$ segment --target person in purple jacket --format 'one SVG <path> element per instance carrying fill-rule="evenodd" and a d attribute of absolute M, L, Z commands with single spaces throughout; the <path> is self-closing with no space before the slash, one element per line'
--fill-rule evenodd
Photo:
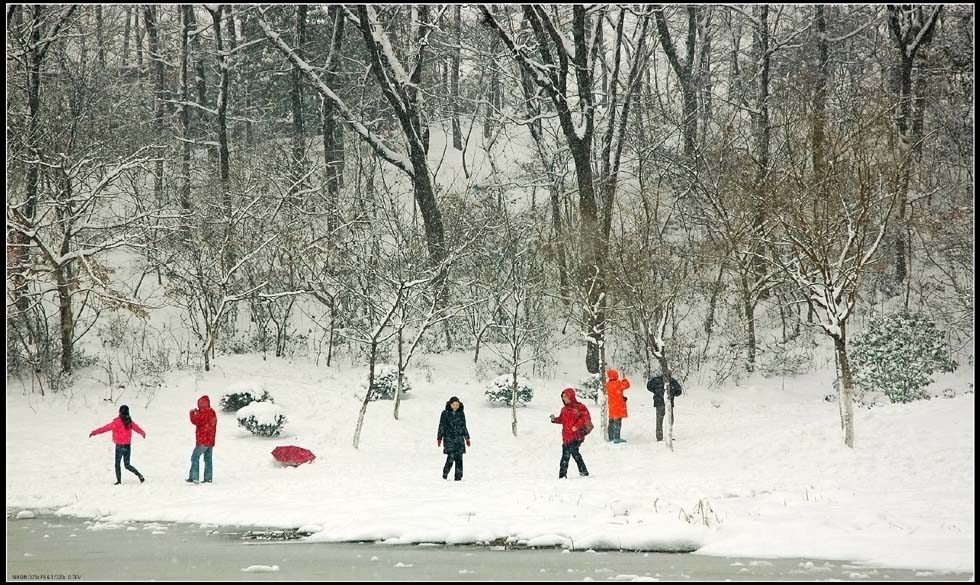
<path fill-rule="evenodd" d="M 146 439 L 146 433 L 131 418 L 127 404 L 119 407 L 119 416 L 109 423 L 90 432 L 90 437 L 112 430 L 112 437 L 115 444 L 115 472 L 116 480 L 115 485 L 121 484 L 121 477 L 120 460 L 122 460 L 126 469 L 136 475 L 142 484 L 145 480 L 144 476 L 134 467 L 130 465 L 132 430 L 134 430 Z"/>

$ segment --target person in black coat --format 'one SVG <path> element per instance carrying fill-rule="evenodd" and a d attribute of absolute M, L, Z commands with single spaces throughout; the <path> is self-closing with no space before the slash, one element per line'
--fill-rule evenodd
<path fill-rule="evenodd" d="M 462 456 L 466 451 L 466 447 L 470 445 L 470 436 L 467 428 L 463 405 L 457 397 L 453 396 L 447 402 L 444 410 L 441 414 L 437 437 L 437 446 L 442 446 L 444 452 L 447 456 L 442 475 L 443 479 L 448 479 L 448 473 L 455 463 L 454 480 L 461 481 L 463 473 L 463 465 Z"/>
<path fill-rule="evenodd" d="M 656 433 L 657 441 L 663 441 L 663 420 L 665 416 L 664 387 L 662 373 L 649 380 L 647 384 L 647 390 L 653 393 L 657 417 L 656 421 Z M 672 375 L 670 378 L 670 400 L 672 411 L 674 407 L 674 398 L 682 393 L 681 385 Z"/>

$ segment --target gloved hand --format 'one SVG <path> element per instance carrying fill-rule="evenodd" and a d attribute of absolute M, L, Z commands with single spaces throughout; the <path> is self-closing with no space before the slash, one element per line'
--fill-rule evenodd
<path fill-rule="evenodd" d="M 465 442 L 465 443 L 467 447 L 471 446 L 471 442 L 470 439 L 466 439 Z"/>
<path fill-rule="evenodd" d="M 437 447 L 441 447 L 442 445 L 442 439 L 437 439 Z"/>

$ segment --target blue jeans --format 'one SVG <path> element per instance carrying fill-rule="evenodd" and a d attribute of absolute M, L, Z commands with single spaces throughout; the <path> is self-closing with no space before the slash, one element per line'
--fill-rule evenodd
<path fill-rule="evenodd" d="M 117 483 L 121 483 L 121 473 L 120 462 L 122 462 L 127 470 L 133 473 L 142 480 L 144 479 L 137 469 L 130 464 L 131 448 L 131 444 L 115 444 L 115 458 L 114 467 Z"/>
<path fill-rule="evenodd" d="M 193 481 L 197 481 L 199 473 L 199 459 L 202 454 L 204 457 L 204 474 L 203 481 L 208 482 L 212 481 L 213 470 L 212 465 L 212 453 L 213 447 L 202 445 L 196 445 L 192 454 L 190 471 L 189 475 L 189 479 Z"/>

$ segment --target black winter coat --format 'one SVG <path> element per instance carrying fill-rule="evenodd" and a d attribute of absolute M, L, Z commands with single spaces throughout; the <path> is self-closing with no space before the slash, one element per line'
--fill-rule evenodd
<path fill-rule="evenodd" d="M 647 384 L 648 391 L 652 392 L 654 396 L 654 406 L 659 408 L 665 406 L 664 399 L 664 387 L 662 375 L 657 375 L 649 380 Z M 677 380 L 671 376 L 670 381 L 671 393 L 671 400 L 673 404 L 673 397 L 681 395 L 681 386 Z"/>
<path fill-rule="evenodd" d="M 445 408 L 441 415 L 438 430 L 438 434 L 437 439 L 443 440 L 443 452 L 446 454 L 466 453 L 465 441 L 470 438 L 466 424 L 463 404 L 460 402 L 459 410 L 453 411 L 448 401 Z"/>

